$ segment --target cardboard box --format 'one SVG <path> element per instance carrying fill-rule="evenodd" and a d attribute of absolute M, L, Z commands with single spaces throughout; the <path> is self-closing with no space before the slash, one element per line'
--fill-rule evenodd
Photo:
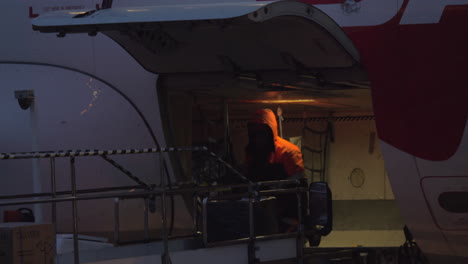
<path fill-rule="evenodd" d="M 55 264 L 55 240 L 56 236 L 55 234 L 53 224 L 14 223 L 4 223 L 0 225 L 0 264 Z"/>

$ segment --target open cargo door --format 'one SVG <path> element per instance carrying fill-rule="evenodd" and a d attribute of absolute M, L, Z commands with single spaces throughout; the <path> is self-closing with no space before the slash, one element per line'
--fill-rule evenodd
<path fill-rule="evenodd" d="M 316 71 L 320 69 L 339 69 L 355 67 L 359 61 L 359 55 L 352 43 L 338 25 L 330 18 L 318 9 L 304 3 L 292 1 L 256 2 L 190 5 L 156 6 L 132 8 L 114 8 L 100 10 L 55 12 L 42 15 L 33 20 L 33 29 L 42 32 L 56 32 L 60 37 L 72 33 L 86 33 L 93 35 L 101 32 L 117 42 L 125 49 L 148 71 L 161 74 L 194 73 L 217 73 L 236 72 L 240 73 L 274 71 Z"/>

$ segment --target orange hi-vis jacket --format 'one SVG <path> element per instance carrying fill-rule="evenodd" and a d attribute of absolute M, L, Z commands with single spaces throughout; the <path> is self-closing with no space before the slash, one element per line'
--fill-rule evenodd
<path fill-rule="evenodd" d="M 275 115 L 270 109 L 262 109 L 255 112 L 252 118 L 249 122 L 252 123 L 256 123 L 265 124 L 269 126 L 272 131 L 275 150 L 269 157 L 269 164 L 282 164 L 288 177 L 291 177 L 298 174 L 304 172 L 304 166 L 302 154 L 300 150 L 297 146 L 282 138 L 278 134 L 278 127 Z M 249 162 L 249 157 L 247 157 L 247 162 Z"/>

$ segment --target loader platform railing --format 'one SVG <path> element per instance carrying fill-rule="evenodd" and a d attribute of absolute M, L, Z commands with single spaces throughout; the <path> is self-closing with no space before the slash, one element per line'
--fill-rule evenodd
<path fill-rule="evenodd" d="M 249 180 L 232 166 L 205 147 L 170 147 L 164 148 L 127 149 L 123 150 L 79 150 L 9 153 L 0 153 L 0 160 L 37 159 L 50 159 L 50 180 L 51 192 L 0 196 L 0 207 L 9 206 L 35 204 L 52 204 L 51 220 L 56 229 L 57 222 L 57 203 L 70 202 L 72 206 L 73 244 L 74 264 L 80 263 L 79 256 L 78 235 L 79 231 L 77 202 L 87 200 L 114 199 L 114 242 L 119 243 L 119 202 L 124 199 L 144 199 L 145 203 L 144 218 L 144 237 L 143 242 L 150 242 L 148 216 L 149 208 L 154 205 L 156 196 L 160 198 L 161 218 L 162 223 L 160 240 L 162 241 L 162 264 L 170 263 L 168 241 L 179 237 L 170 237 L 168 233 L 167 218 L 167 205 L 166 200 L 168 196 L 183 195 L 190 195 L 194 196 L 193 211 L 193 233 L 185 237 L 201 238 L 205 247 L 212 247 L 229 245 L 239 243 L 248 243 L 248 263 L 255 263 L 257 259 L 255 254 L 256 248 L 255 241 L 269 240 L 287 238 L 296 238 L 298 264 L 303 262 L 304 226 L 302 222 L 302 213 L 301 194 L 307 191 L 302 180 L 284 180 L 255 183 Z M 187 182 L 169 186 L 165 181 L 164 154 L 174 152 L 188 152 L 202 152 L 223 165 L 234 175 L 240 179 L 242 183 L 213 186 L 201 186 L 194 182 Z M 210 199 L 209 193 L 219 192 L 215 199 L 233 199 L 248 198 L 248 217 L 249 235 L 245 238 L 214 242 L 208 242 L 207 235 L 206 208 L 199 218 L 196 201 L 202 198 L 205 203 Z M 281 234 L 256 236 L 254 226 L 254 203 L 262 195 L 273 195 L 283 193 L 296 193 L 297 201 L 299 225 L 297 231 Z M 128 186 L 77 190 L 75 161 L 78 157 L 100 156 L 139 185 Z M 109 157 L 113 155 L 128 155 L 154 153 L 159 154 L 160 174 L 161 183 L 159 186 L 147 184 Z M 57 192 L 56 186 L 55 160 L 58 158 L 68 158 L 70 162 L 70 172 L 71 190 Z M 226 190 L 241 189 L 246 190 L 241 193 L 230 193 L 226 194 Z M 203 223 L 198 223 L 200 218 Z M 267 190 L 261 189 L 267 186 Z"/>

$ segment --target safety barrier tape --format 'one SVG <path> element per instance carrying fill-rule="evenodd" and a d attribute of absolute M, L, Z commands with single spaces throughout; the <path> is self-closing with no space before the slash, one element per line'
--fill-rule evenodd
<path fill-rule="evenodd" d="M 155 148 L 133 149 L 102 150 L 72 150 L 49 152 L 34 152 L 12 153 L 0 153 L 0 160 L 10 159 L 42 158 L 67 157 L 90 156 L 101 156 L 123 154 L 131 154 L 154 153 L 172 152 L 191 151 L 207 151 L 207 147 L 169 147 L 165 148 Z"/>

